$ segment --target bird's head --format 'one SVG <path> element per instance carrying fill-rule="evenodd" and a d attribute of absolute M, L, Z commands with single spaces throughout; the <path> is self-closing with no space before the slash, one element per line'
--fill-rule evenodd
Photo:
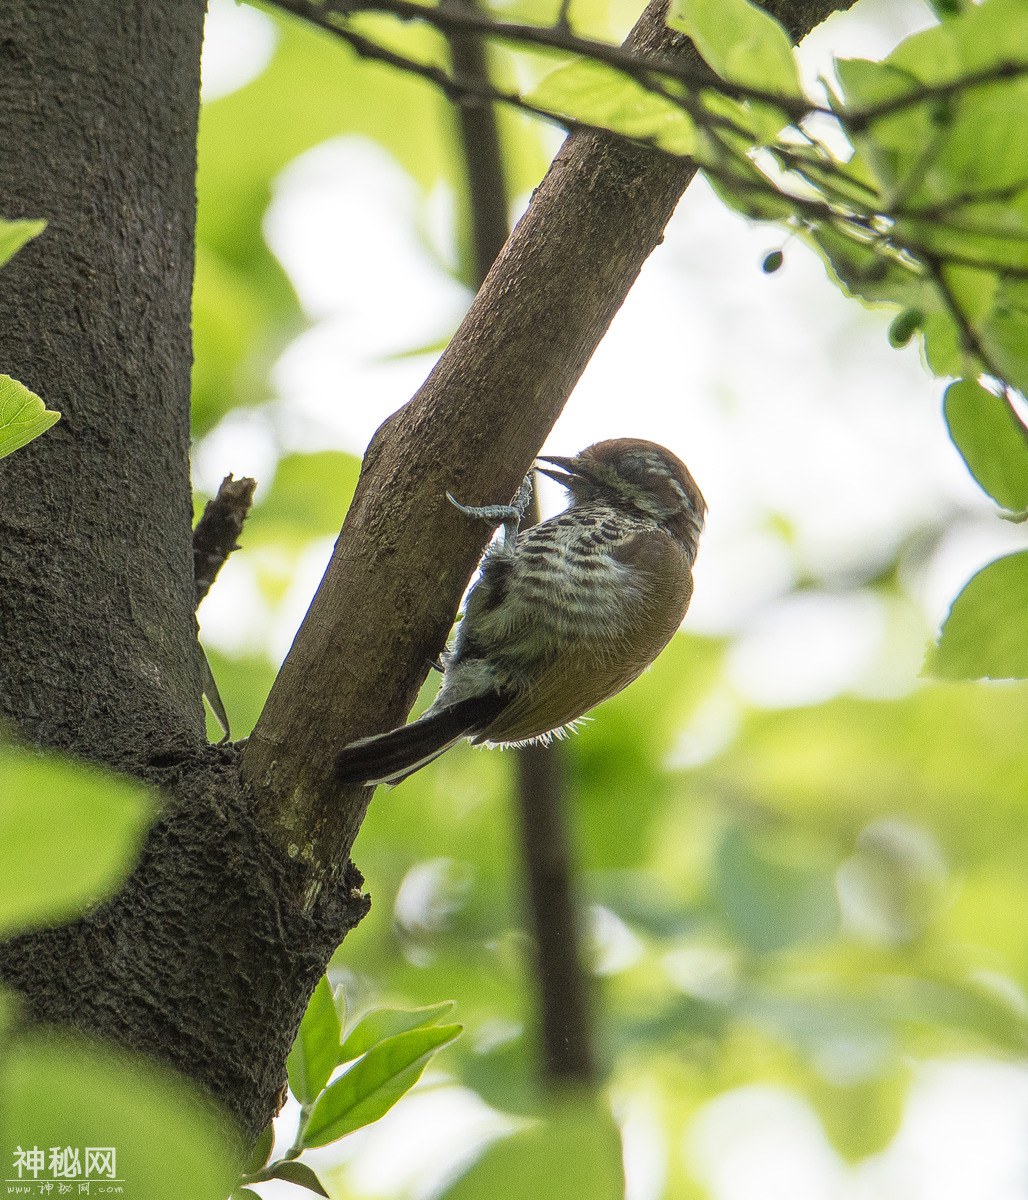
<path fill-rule="evenodd" d="M 706 512 L 706 504 L 696 483 L 684 463 L 666 448 L 648 440 L 624 438 L 597 442 L 573 457 L 540 456 L 540 460 L 552 466 L 537 469 L 568 488 L 574 505 L 602 499 L 614 506 L 638 512 L 653 519 L 694 553 Z"/>

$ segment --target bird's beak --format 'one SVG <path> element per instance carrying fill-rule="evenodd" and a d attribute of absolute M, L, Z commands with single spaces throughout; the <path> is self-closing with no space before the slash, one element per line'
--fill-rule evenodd
<path fill-rule="evenodd" d="M 578 472 L 576 471 L 575 460 L 569 457 L 553 456 L 545 456 L 539 455 L 536 462 L 549 463 L 560 469 L 559 471 L 537 466 L 536 469 L 540 472 L 563 486 L 567 487 Z"/>

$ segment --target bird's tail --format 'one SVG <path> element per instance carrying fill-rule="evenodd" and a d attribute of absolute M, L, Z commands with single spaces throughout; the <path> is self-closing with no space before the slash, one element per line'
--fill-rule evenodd
<path fill-rule="evenodd" d="M 343 748 L 336 758 L 334 770 L 336 778 L 343 784 L 396 784 L 436 758 L 464 737 L 483 731 L 509 701 L 496 692 L 479 696 L 473 696 L 448 706 L 430 710 L 412 723 L 385 733 L 357 740 Z"/>

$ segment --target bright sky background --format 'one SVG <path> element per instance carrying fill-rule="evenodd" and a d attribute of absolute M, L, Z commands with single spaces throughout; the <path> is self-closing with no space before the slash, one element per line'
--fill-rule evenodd
<path fill-rule="evenodd" d="M 1025 546 L 1024 528 L 998 521 L 947 438 L 940 411 L 941 385 L 922 368 L 916 348 L 894 351 L 885 338 L 890 314 L 869 313 L 837 292 L 812 254 L 771 227 L 748 227 L 698 182 L 688 193 L 546 444 L 553 453 L 572 453 L 605 436 L 643 436 L 665 443 L 686 460 L 710 507 L 687 629 L 735 636 L 729 680 L 739 699 L 770 706 L 809 703 L 846 691 L 887 696 L 916 686 L 924 645 L 968 575 L 1000 553 Z M 211 491 L 228 470 L 270 480 L 278 450 L 338 447 L 360 454 L 380 422 L 414 394 L 435 356 L 390 357 L 437 341 L 453 329 L 470 297 L 439 266 L 453 251 L 446 243 L 450 199 L 439 193 L 425 205 L 415 185 L 381 148 L 356 137 L 317 147 L 282 172 L 265 231 L 316 325 L 288 348 L 273 372 L 279 402 L 262 414 L 236 414 L 197 449 L 197 484 Z M 852 1171 L 829 1148 L 810 1109 L 790 1094 L 767 1087 L 744 1088 L 709 1105 L 690 1132 L 687 1150 L 720 1200 L 1024 1200 L 1028 1186 L 1028 1074 L 996 1063 L 934 1063 L 920 1073 L 900 1135 L 884 1154 Z M 343 1144 L 356 1178 L 428 1198 L 452 1154 L 496 1130 L 495 1119 L 474 1096 L 453 1088 L 410 1097 L 380 1123 Z M 205 641 L 232 652 L 266 639 L 276 655 L 284 654 L 323 570 L 329 547 L 322 546 L 302 563 L 283 613 L 267 612 L 245 555 L 234 556 L 202 613 Z M 803 58 L 811 77 L 828 70 L 831 55 L 881 57 L 902 36 L 932 19 L 921 0 L 862 0 L 856 12 L 831 19 L 808 41 Z M 205 95 L 225 94 L 254 77 L 274 48 L 268 18 L 228 0 L 212 0 L 204 65 Z M 912 532 L 938 514 L 953 514 L 952 528 L 931 551 L 911 549 L 904 559 L 905 602 L 887 602 L 858 585 L 875 562 L 887 563 Z M 627 1141 L 632 1200 L 658 1195 L 645 1111 L 631 1109 Z M 771 277 L 759 270 L 765 253 L 782 246 L 786 265 Z M 814 582 L 803 594 L 788 594 L 799 577 Z M 455 1141 L 449 1149 L 438 1141 L 443 1122 Z M 416 232 L 427 228 L 437 244 L 429 248 Z M 426 1111 L 441 1122 L 425 1134 Z"/>

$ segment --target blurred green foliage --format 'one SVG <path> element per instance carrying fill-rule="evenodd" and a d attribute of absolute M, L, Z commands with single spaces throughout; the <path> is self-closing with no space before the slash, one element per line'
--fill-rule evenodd
<path fill-rule="evenodd" d="M 460 748 L 373 803 L 354 852 L 375 901 L 368 917 L 347 939 L 332 968 L 358 1013 L 379 1005 L 428 1006 L 452 996 L 466 1035 L 440 1055 L 439 1068 L 516 1122 L 445 1191 L 449 1197 L 546 1196 L 563 1164 L 561 1196 L 616 1197 L 623 1189 L 614 1115 L 640 1103 L 659 1132 L 666 1196 L 703 1197 L 707 1192 L 678 1146 L 705 1104 L 747 1083 L 776 1083 L 805 1098 L 838 1154 L 852 1162 L 878 1152 L 894 1138 L 918 1064 L 944 1055 L 1024 1056 L 1028 950 L 1022 927 L 1028 856 L 1028 684 L 972 682 L 980 675 L 1025 675 L 1023 568 L 1018 561 L 961 596 L 930 665 L 941 675 L 889 700 L 842 696 L 818 705 L 766 711 L 744 704 L 726 680 L 727 642 L 679 634 L 651 672 L 600 710 L 567 748 L 573 822 L 588 913 L 605 1092 L 555 1106 L 538 1088 L 539 1043 L 508 755 Z M 848 163 L 793 145 L 810 183 L 838 207 L 900 203 L 895 239 L 927 244 L 933 257 L 974 255 L 991 266 L 946 268 L 949 296 L 883 236 L 860 240 L 848 219 L 799 222 L 845 291 L 901 314 L 897 335 L 923 337 L 932 368 L 966 377 L 946 407 L 952 436 L 978 480 L 1003 509 L 1023 511 L 1028 447 L 1008 385 L 1023 387 L 1028 340 L 1022 316 L 1026 244 L 1023 76 L 967 91 L 942 111 L 923 101 L 853 128 Z M 205 107 L 201 145 L 194 410 L 198 438 L 238 407 L 269 403 L 268 365 L 306 322 L 285 275 L 264 243 L 260 227 L 280 170 L 311 146 L 343 134 L 368 136 L 387 149 L 426 195 L 440 182 L 461 197 L 464 175 L 447 104 L 421 84 L 357 59 L 327 36 L 281 19 L 272 63 L 248 86 Z M 299 557 L 337 531 L 356 477 L 356 461 L 326 449 L 283 457 L 243 534 L 244 552 L 267 608 L 277 610 Z M 839 70 L 847 105 L 866 106 L 996 64 L 1016 43 L 1024 10 L 1006 0 L 987 0 L 900 47 L 885 64 L 848 62 Z M 696 140 L 680 114 L 600 67 L 576 64 L 544 82 L 536 98 L 597 122 L 651 133 L 680 150 Z M 757 20 L 742 54 L 721 43 L 729 23 L 710 23 L 716 5 L 680 3 L 681 21 L 703 24 L 706 55 L 731 80 L 763 79 L 794 95 L 794 73 L 777 34 Z M 258 645 L 244 658 L 210 657 L 237 736 L 250 731 L 275 670 Z M 751 216 L 797 222 L 787 201 L 758 192 L 741 142 L 734 180 L 714 171 L 714 188 Z M 542 137 L 519 118 L 503 117 L 513 192 L 534 184 L 544 162 Z M 430 33 L 381 21 L 376 34 L 428 62 L 442 52 Z M 721 105 L 767 144 L 789 120 L 784 109 Z M 725 714 L 722 735 L 708 751 L 682 754 L 694 725 L 713 702 Z M 626 14 L 577 3 L 578 26 L 608 38 Z M 506 14 L 552 21 L 556 6 L 524 3 Z M 894 598 L 896 562 L 877 570 L 872 588 Z M 455 242 L 465 246 L 467 212 L 457 202 Z M 967 315 L 982 344 L 969 346 L 957 314 Z M 496 54 L 499 71 L 513 73 L 510 48 Z M 1002 238 L 966 229 L 1000 222 Z M 910 214 L 936 205 L 947 222 Z M 349 1176 L 338 1195 L 366 1195 Z M 994 650 L 1011 669 L 993 670 Z"/>
<path fill-rule="evenodd" d="M 22 1181 L 26 1194 L 41 1194 L 45 1179 L 92 1180 L 93 1189 L 119 1186 L 161 1200 L 223 1200 L 239 1169 L 237 1136 L 212 1102 L 170 1071 L 98 1041 L 20 1022 L 20 1000 L 0 989 L 0 1156 L 9 1188 Z M 76 917 L 117 891 L 138 857 L 144 834 L 157 813 L 156 799 L 136 781 L 83 763 L 0 744 L 0 934 L 5 937 Z M 105 1166 L 89 1168 L 86 1148 L 107 1148 L 113 1156 Z M 103 1171 L 121 1183 L 107 1185 Z M 61 1185 L 80 1189 L 79 1181 Z"/>
<path fill-rule="evenodd" d="M 131 779 L 63 759 L 0 745 L 0 936 L 9 936 L 70 918 L 96 905 L 115 891 L 135 864 L 144 836 L 157 811 L 149 791 Z"/>
<path fill-rule="evenodd" d="M 602 1094 L 555 1099 L 540 1090 L 538 1032 L 508 756 L 461 748 L 373 803 L 354 852 L 375 900 L 370 915 L 347 940 L 332 966 L 357 1014 L 347 1033 L 328 983 L 319 988 L 290 1064 L 291 1088 L 314 1123 L 310 1145 L 378 1117 L 457 1031 L 439 1023 L 450 996 L 467 1035 L 442 1051 L 438 1068 L 510 1118 L 512 1126 L 460 1172 L 443 1193 L 452 1198 L 523 1196 L 616 1197 L 624 1191 L 618 1121 L 637 1104 L 657 1128 L 666 1196 L 706 1195 L 680 1144 L 704 1105 L 747 1083 L 776 1083 L 805 1098 L 840 1156 L 854 1162 L 889 1145 L 919 1063 L 947 1054 L 1023 1058 L 1028 958 L 1023 919 L 1028 855 L 1028 685 L 973 680 L 1028 675 L 1024 633 L 1028 570 L 1020 553 L 986 566 L 959 597 L 929 665 L 940 676 L 890 700 L 842 696 L 821 704 L 766 712 L 743 703 L 726 682 L 727 643 L 680 634 L 649 673 L 603 708 L 567 748 L 572 813 L 590 929 L 588 956 L 598 993 Z M 850 61 L 839 70 L 846 104 L 869 106 L 1010 62 L 1012 73 L 941 107 L 922 100 L 851 128 L 853 156 L 845 164 L 809 153 L 803 167 L 835 206 L 897 208 L 894 241 L 856 238 L 848 217 L 803 226 L 842 286 L 857 297 L 898 310 L 894 338 L 922 337 L 933 369 L 965 376 L 947 395 L 948 428 L 976 480 L 1008 515 L 1025 511 L 1028 443 L 1013 391 L 1027 380 L 1024 133 L 1024 8 L 1009 0 L 987 0 L 902 45 L 885 64 Z M 329 36 L 279 19 L 272 61 L 251 83 L 203 109 L 195 308 L 194 432 L 201 439 L 234 411 L 273 403 L 268 369 L 308 320 L 261 230 L 279 173 L 305 151 L 334 137 L 363 135 L 387 149 L 426 197 L 440 184 L 455 195 L 456 277 L 467 280 L 468 213 L 452 111 L 436 93 L 383 67 L 359 62 Z M 178 1086 L 101 1047 L 9 1034 L 0 1079 L 1 1144 L 117 1144 L 127 1180 L 146 1172 L 154 1196 L 223 1197 L 233 1181 L 229 1136 Z M 68 764 L 5 750 L 0 769 L 0 920 L 18 929 L 62 918 L 117 888 L 154 808 L 138 788 Z M 354 457 L 323 448 L 281 456 L 245 528 L 243 555 L 264 605 L 278 610 L 301 556 L 336 533 L 358 475 Z M 574 64 L 541 84 L 535 99 L 682 151 L 700 143 L 681 112 L 599 66 Z M 797 91 L 791 61 L 776 30 L 734 0 L 748 34 L 741 47 L 725 44 L 719 5 L 681 0 L 675 18 L 693 27 L 711 64 L 729 79 L 776 84 L 787 99 Z M 210 655 L 237 737 L 250 731 L 275 674 L 265 647 L 238 658 Z M 528 190 L 544 169 L 544 138 L 521 117 L 502 116 L 511 193 Z M 755 192 L 747 145 L 734 162 L 741 178 L 713 177 L 719 192 L 749 214 L 792 221 L 788 201 Z M 415 26 L 368 19 L 368 32 L 422 61 L 442 61 L 439 38 Z M 774 141 L 789 113 L 766 102 L 730 110 L 761 144 Z M 629 14 L 583 0 L 572 7 L 576 27 L 607 37 Z M 682 754 L 691 730 L 714 700 L 725 715 L 721 739 L 703 753 Z M 974 258 L 932 278 L 910 270 L 902 239 L 942 259 Z M 494 54 L 499 79 L 540 75 L 542 55 L 516 67 L 509 47 Z M 559 6 L 527 0 L 506 15 L 546 22 Z M 3 227 L 0 257 L 38 229 Z M 0 994 L 0 1026 L 13 1027 L 15 1002 Z M 885 594 L 895 587 L 893 564 L 873 584 Z M 356 1053 L 365 1055 L 333 1084 L 331 1074 Z"/>
<path fill-rule="evenodd" d="M 358 60 L 329 35 L 295 20 L 280 20 L 274 56 L 265 70 L 248 85 L 203 107 L 199 144 L 199 199 L 194 324 L 195 362 L 193 382 L 194 430 L 202 435 L 234 408 L 258 406 L 270 398 L 267 375 L 272 362 L 305 324 L 294 291 L 263 237 L 262 224 L 278 172 L 302 153 L 332 138 L 357 135 L 376 140 L 406 169 L 425 195 L 437 184 L 447 184 L 458 198 L 464 197 L 464 166 L 457 152 L 456 125 L 448 104 L 433 88 L 382 66 Z M 524 136 L 525 118 L 506 115 L 507 174 L 514 195 L 535 184 L 546 162 L 537 137 Z M 426 61 L 441 54 L 438 36 L 415 26 L 370 20 L 371 30 L 404 53 Z M 467 251 L 470 246 L 466 203 L 459 213 L 458 246 Z M 469 280 L 472 268 L 463 261 L 457 271 Z"/>
<path fill-rule="evenodd" d="M 619 1133 L 607 1107 L 588 1097 L 575 1097 L 543 1106 L 534 1122 L 492 1143 L 472 1166 L 441 1194 L 444 1200 L 476 1200 L 500 1196 L 513 1200 L 561 1200 L 568 1196 L 614 1197 L 623 1194 L 624 1180 Z"/>
<path fill-rule="evenodd" d="M 93 1168 L 89 1176 L 94 1195 L 106 1188 L 120 1187 L 125 1195 L 137 1192 L 155 1200 L 223 1200 L 236 1179 L 238 1146 L 228 1125 L 210 1103 L 170 1071 L 108 1046 L 46 1030 L 21 1033 L 7 1042 L 0 1074 L 0 1145 L 7 1179 L 54 1179 L 53 1149 L 77 1151 L 77 1167 L 66 1176 L 72 1180 L 86 1179 L 86 1148 L 109 1148 L 115 1156 L 108 1163 L 119 1183 L 109 1183 Z M 34 1176 L 30 1170 L 20 1175 L 13 1164 L 16 1148 L 42 1151 L 45 1167 Z M 39 1194 L 39 1184 L 25 1183 L 26 1194 Z"/>

